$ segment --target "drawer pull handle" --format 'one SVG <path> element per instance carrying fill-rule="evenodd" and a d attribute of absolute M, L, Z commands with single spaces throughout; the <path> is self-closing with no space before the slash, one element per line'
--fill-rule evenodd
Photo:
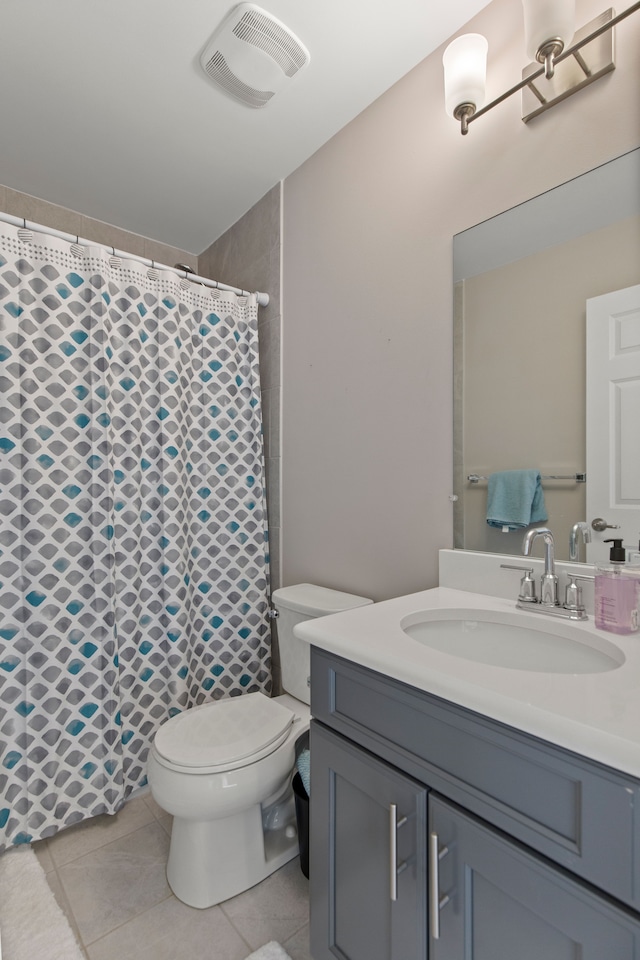
<path fill-rule="evenodd" d="M 437 833 L 431 833 L 429 837 L 429 919 L 431 936 L 437 941 L 440 936 L 440 912 L 450 901 L 450 897 L 447 893 L 440 897 L 439 890 L 439 863 L 449 852 L 448 846 L 439 847 L 439 839 Z"/>
<path fill-rule="evenodd" d="M 407 862 L 397 863 L 397 832 L 400 827 L 407 823 L 407 816 L 398 817 L 397 804 L 391 803 L 389 809 L 389 839 L 390 861 L 390 900 L 395 902 L 398 898 L 397 876 L 407 868 Z"/>

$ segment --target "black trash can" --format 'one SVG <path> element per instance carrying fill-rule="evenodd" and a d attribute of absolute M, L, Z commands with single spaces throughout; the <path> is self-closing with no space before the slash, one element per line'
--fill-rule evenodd
<path fill-rule="evenodd" d="M 302 873 L 307 879 L 309 876 L 309 798 L 304 787 L 300 774 L 297 771 L 293 778 L 292 784 L 294 793 L 295 806 L 297 826 L 300 857 L 300 865 Z"/>
<path fill-rule="evenodd" d="M 309 878 L 309 797 L 307 793 L 300 773 L 296 771 L 292 783 L 294 796 L 299 846 L 301 871 L 305 877 Z M 309 731 L 305 731 L 297 740 L 295 746 L 296 761 L 302 752 L 309 749 Z"/>

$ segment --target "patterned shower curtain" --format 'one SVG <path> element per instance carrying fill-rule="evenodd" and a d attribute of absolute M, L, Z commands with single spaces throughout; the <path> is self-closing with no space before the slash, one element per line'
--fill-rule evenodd
<path fill-rule="evenodd" d="M 146 760 L 150 739 L 160 723 L 175 713 L 209 699 L 271 688 L 268 614 L 268 561 L 258 362 L 256 298 L 214 291 L 95 247 L 84 247 L 0 223 L 0 847 L 42 838 L 84 818 L 116 810 L 133 790 L 146 782 Z"/>

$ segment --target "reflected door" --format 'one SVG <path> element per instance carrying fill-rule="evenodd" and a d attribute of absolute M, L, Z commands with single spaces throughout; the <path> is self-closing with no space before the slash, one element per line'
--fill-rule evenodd
<path fill-rule="evenodd" d="M 609 544 L 603 542 L 612 537 L 621 537 L 627 549 L 637 550 L 640 537 L 640 284 L 587 300 L 586 324 L 587 330 L 587 382 L 586 415 L 587 443 L 587 522 L 591 525 L 594 519 L 604 520 L 611 527 L 600 531 L 592 529 L 592 540 L 587 549 L 587 561 L 594 562 L 608 558 Z"/>

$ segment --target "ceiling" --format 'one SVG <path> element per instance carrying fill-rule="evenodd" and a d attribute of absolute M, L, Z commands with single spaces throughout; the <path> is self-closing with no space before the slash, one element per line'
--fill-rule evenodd
<path fill-rule="evenodd" d="M 235 102 L 212 84 L 199 65 L 200 53 L 218 24 L 235 4 L 235 0 L 2 0 L 0 59 L 0 183 L 193 253 L 200 253 L 270 189 L 487 4 L 487 0 L 260 0 L 257 4 L 284 23 L 310 51 L 310 63 L 267 106 L 255 110 Z"/>

